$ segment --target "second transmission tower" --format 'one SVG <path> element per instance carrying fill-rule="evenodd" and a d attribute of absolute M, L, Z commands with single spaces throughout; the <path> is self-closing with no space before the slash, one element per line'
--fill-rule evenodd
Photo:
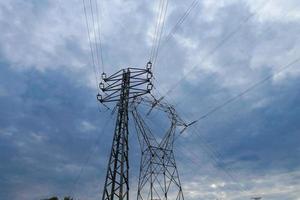
<path fill-rule="evenodd" d="M 160 142 L 158 142 L 138 111 L 137 108 L 138 102 L 133 108 L 132 113 L 138 135 L 139 142 L 141 147 L 141 155 L 140 172 L 139 176 L 137 200 L 184 200 L 183 193 L 173 151 L 173 145 L 177 126 L 178 127 L 182 127 L 183 132 L 188 125 L 177 115 L 174 108 L 168 104 L 149 100 L 142 98 L 141 102 L 147 104 L 150 106 L 154 106 L 160 110 L 168 114 L 168 116 L 171 122 L 169 128 Z"/>

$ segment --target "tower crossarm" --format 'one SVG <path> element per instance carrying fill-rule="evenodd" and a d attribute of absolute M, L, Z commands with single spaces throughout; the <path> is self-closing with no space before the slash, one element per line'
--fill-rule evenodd
<path fill-rule="evenodd" d="M 120 100 L 120 96 L 122 89 L 123 81 L 123 77 L 124 73 L 128 73 L 129 75 L 130 82 L 127 88 L 131 91 L 130 92 L 127 98 L 130 99 L 137 98 L 135 97 L 141 96 L 150 92 L 153 86 L 151 82 L 152 75 L 151 68 L 152 67 L 147 67 L 146 69 L 132 68 L 128 68 L 120 70 L 117 72 L 113 74 L 108 77 L 104 72 L 102 75 L 102 80 L 99 85 L 99 89 L 100 88 L 102 92 L 97 95 L 97 99 L 102 103 L 113 102 L 117 102 Z"/>
<path fill-rule="evenodd" d="M 172 124 L 174 126 L 179 128 L 181 133 L 186 130 L 186 128 L 190 125 L 184 121 L 177 112 L 173 105 L 168 104 L 168 103 L 156 98 L 155 97 L 151 95 L 151 97 L 148 96 L 136 97 L 131 105 L 132 108 L 132 106 L 137 108 L 140 104 L 150 108 L 146 115 L 148 115 L 153 111 L 151 110 L 156 109 L 158 110 L 166 113 Z"/>

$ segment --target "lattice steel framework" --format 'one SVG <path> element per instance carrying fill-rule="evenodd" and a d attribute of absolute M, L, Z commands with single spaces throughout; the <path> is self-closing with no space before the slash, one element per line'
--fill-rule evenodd
<path fill-rule="evenodd" d="M 108 77 L 103 72 L 102 76 L 103 82 L 101 82 L 99 86 L 103 93 L 97 95 L 97 99 L 102 103 L 111 102 L 117 102 L 117 108 L 118 110 L 111 151 L 109 159 L 102 200 L 129 200 L 129 172 L 128 149 L 128 136 L 129 132 L 128 127 L 128 106 L 130 99 L 149 93 L 152 88 L 151 79 L 152 75 L 151 70 L 151 65 L 150 61 L 147 65 L 146 69 L 131 68 L 123 69 Z"/>
<path fill-rule="evenodd" d="M 188 126 L 177 114 L 172 106 L 158 101 L 153 101 L 144 98 L 136 103 L 132 110 L 132 113 L 141 148 L 141 158 L 139 179 L 138 186 L 137 200 L 184 200 L 182 189 L 176 164 L 173 149 L 174 140 L 177 127 L 182 127 L 181 133 Z M 171 121 L 171 125 L 160 142 L 157 141 L 149 128 L 139 113 L 137 106 L 140 103 L 145 103 L 149 105 L 153 108 L 154 106 L 167 113 Z"/>

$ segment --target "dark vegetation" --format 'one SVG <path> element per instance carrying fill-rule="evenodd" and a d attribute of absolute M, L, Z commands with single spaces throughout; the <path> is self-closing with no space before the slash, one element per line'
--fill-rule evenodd
<path fill-rule="evenodd" d="M 59 200 L 59 198 L 57 197 L 50 197 L 52 198 L 42 199 L 43 200 Z M 73 198 L 69 197 L 65 197 L 61 200 L 75 200 Z"/>

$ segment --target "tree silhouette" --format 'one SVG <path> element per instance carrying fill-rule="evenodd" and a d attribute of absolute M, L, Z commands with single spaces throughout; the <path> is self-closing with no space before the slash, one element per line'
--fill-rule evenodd
<path fill-rule="evenodd" d="M 52 198 L 44 199 L 42 200 L 59 200 L 58 197 L 50 197 Z M 64 197 L 64 199 L 62 200 L 74 200 L 74 199 L 68 196 L 69 197 Z"/>

